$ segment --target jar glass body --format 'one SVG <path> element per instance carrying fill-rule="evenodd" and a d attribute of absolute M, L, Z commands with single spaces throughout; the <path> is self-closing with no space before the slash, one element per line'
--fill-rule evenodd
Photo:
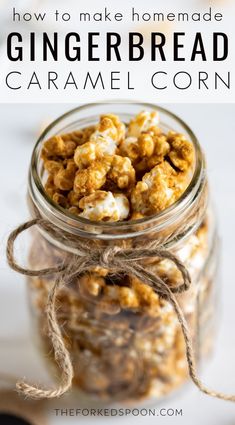
<path fill-rule="evenodd" d="M 93 268 L 89 272 L 75 278 L 65 284 L 59 291 L 57 299 L 57 316 L 66 345 L 70 353 L 74 370 L 74 386 L 89 397 L 104 401 L 129 400 L 138 401 L 166 396 L 184 383 L 188 377 L 188 370 L 185 352 L 185 345 L 178 319 L 171 304 L 160 297 L 143 282 L 122 272 L 115 274 L 109 274 L 107 269 Z M 193 207 L 198 201 L 203 192 L 207 198 L 204 163 L 199 151 L 194 174 L 194 181 L 184 197 L 166 211 L 151 219 L 128 223 L 98 224 L 76 219 L 49 201 L 43 190 L 43 182 L 44 176 L 40 161 L 40 148 L 44 140 L 52 135 L 68 132 L 94 124 L 99 114 L 110 112 L 117 113 L 124 122 L 141 109 L 146 109 L 146 105 L 119 104 L 113 105 L 101 104 L 75 110 L 53 123 L 40 138 L 34 152 L 30 173 L 29 188 L 29 205 L 32 213 L 38 212 L 64 231 L 74 235 L 75 239 L 89 243 L 90 250 L 100 247 L 105 248 L 117 245 L 122 248 L 139 248 L 151 241 L 171 240 L 169 249 L 182 261 L 189 271 L 192 281 L 189 291 L 176 295 L 191 332 L 196 359 L 201 360 L 210 352 L 213 342 L 215 315 L 217 268 L 218 262 L 218 243 L 215 216 L 210 201 L 201 214 L 195 215 L 192 225 L 178 236 L 177 241 L 170 238 L 171 234 L 187 220 Z M 45 278 L 30 278 L 28 285 L 30 306 L 42 350 L 54 365 L 53 351 L 48 335 L 45 311 L 48 294 L 56 276 Z M 72 244 L 62 243 L 39 229 L 32 231 L 32 242 L 29 255 L 30 267 L 37 269 L 56 266 L 66 259 L 68 252 L 76 253 L 76 249 Z M 152 258 L 143 261 L 143 266 L 173 285 L 181 280 L 181 275 L 173 263 L 166 259 Z M 161 109 L 163 117 L 163 128 L 184 132 L 191 139 L 195 137 L 184 123 L 176 117 Z M 148 105 L 152 110 L 154 105 Z"/>

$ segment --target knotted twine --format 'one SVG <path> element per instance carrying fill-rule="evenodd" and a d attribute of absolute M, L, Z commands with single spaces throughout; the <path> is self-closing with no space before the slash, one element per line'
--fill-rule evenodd
<path fill-rule="evenodd" d="M 8 239 L 6 253 L 9 266 L 17 272 L 27 276 L 38 277 L 55 276 L 55 281 L 49 292 L 46 310 L 48 332 L 54 351 L 55 359 L 61 371 L 61 382 L 58 388 L 52 389 L 39 388 L 24 381 L 16 382 L 16 389 L 22 394 L 33 399 L 49 399 L 61 396 L 71 388 L 74 374 L 69 352 L 64 343 L 61 330 L 57 319 L 55 305 L 59 288 L 82 273 L 89 272 L 92 268 L 97 266 L 108 269 L 110 273 L 118 273 L 123 272 L 134 276 L 152 288 L 154 292 L 171 304 L 176 314 L 184 337 L 189 375 L 201 392 L 219 399 L 235 402 L 235 395 L 229 395 L 209 389 L 201 381 L 197 374 L 193 345 L 189 329 L 183 312 L 175 296 L 186 291 L 191 287 L 191 279 L 188 271 L 184 264 L 168 249 L 164 243 L 150 242 L 139 248 L 126 249 L 118 246 L 112 246 L 104 248 L 96 248 L 92 250 L 86 242 L 77 241 L 77 254 L 69 253 L 63 263 L 59 266 L 36 270 L 26 269 L 17 264 L 14 254 L 14 242 L 20 234 L 33 226 L 38 225 L 44 231 L 58 235 L 58 228 L 44 219 L 38 217 L 17 227 L 10 235 Z M 154 257 L 170 260 L 182 274 L 182 283 L 172 286 L 164 281 L 161 277 L 149 271 L 140 261 Z"/>

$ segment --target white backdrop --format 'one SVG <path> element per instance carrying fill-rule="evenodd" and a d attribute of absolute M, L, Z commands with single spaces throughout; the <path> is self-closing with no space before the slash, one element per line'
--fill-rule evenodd
<path fill-rule="evenodd" d="M 0 230 L 1 252 L 0 275 L 0 372 L 8 372 L 37 381 L 42 381 L 47 379 L 41 360 L 33 345 L 31 338 L 24 279 L 8 269 L 4 259 L 4 246 L 8 232 L 28 217 L 25 199 L 28 166 L 32 149 L 38 133 L 43 125 L 74 105 L 8 105 L 0 104 L 1 150 L 1 176 L 0 195 L 1 203 Z M 222 308 L 218 310 L 219 328 L 215 354 L 202 373 L 203 380 L 212 387 L 235 394 L 235 334 L 234 330 L 235 316 L 234 240 L 235 234 L 235 149 L 234 136 L 235 132 L 234 105 L 212 105 L 172 104 L 166 106 L 185 120 L 197 135 L 207 155 L 209 177 L 214 199 L 216 204 L 223 243 L 222 264 L 222 278 L 220 284 L 220 295 Z M 67 425 L 76 423 L 85 424 L 107 422 L 112 421 L 119 424 L 142 423 L 146 420 L 150 423 L 192 425 L 200 423 L 204 425 L 235 425 L 235 410 L 233 404 L 212 399 L 199 393 L 193 385 L 189 384 L 186 389 L 167 402 L 162 402 L 161 407 L 183 409 L 183 417 L 162 418 L 158 417 L 84 418 L 67 418 L 59 419 L 52 416 L 49 423 Z M 70 405 L 66 398 L 50 404 L 48 411 L 52 412 L 54 407 Z M 76 400 L 70 407 L 78 407 Z"/>

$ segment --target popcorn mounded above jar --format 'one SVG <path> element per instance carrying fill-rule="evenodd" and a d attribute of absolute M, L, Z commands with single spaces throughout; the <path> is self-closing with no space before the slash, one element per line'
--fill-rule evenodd
<path fill-rule="evenodd" d="M 91 253 L 98 248 L 116 247 L 120 250 L 128 248 L 132 250 L 158 244 L 168 249 L 184 264 L 191 276 L 191 287 L 176 296 L 190 330 L 197 360 L 203 359 L 213 346 L 213 328 L 214 322 L 218 249 L 216 226 L 213 210 L 209 201 L 204 159 L 198 141 L 188 126 L 176 116 L 160 107 L 144 104 L 98 104 L 78 108 L 64 115 L 49 126 L 41 136 L 34 150 L 29 177 L 29 205 L 32 215 L 43 217 L 60 231 L 52 234 L 39 228 L 33 231 L 29 257 L 30 267 L 34 269 L 57 266 L 77 252 L 76 243 L 84 243 Z M 152 287 L 128 272 L 110 270 L 106 267 L 91 267 L 88 272 L 78 273 L 59 289 L 57 297 L 56 316 L 61 329 L 64 342 L 70 354 L 74 372 L 73 385 L 77 392 L 102 401 L 158 399 L 168 395 L 183 384 L 188 379 L 188 368 L 185 350 L 185 343 L 179 321 L 172 305 Z M 29 279 L 29 300 L 41 348 L 49 360 L 54 365 L 53 348 L 48 332 L 48 325 L 45 313 L 48 296 L 54 280 L 54 275 L 46 277 L 33 277 Z M 173 290 L 182 283 L 182 274 L 170 259 L 156 257 L 140 259 L 140 266 L 162 279 Z M 58 237 L 59 233 L 67 237 Z"/>
<path fill-rule="evenodd" d="M 143 111 L 130 120 L 127 124 L 123 123 L 117 115 L 111 114 L 101 115 L 98 125 L 76 131 L 71 134 L 54 136 L 44 143 L 42 153 L 45 168 L 49 174 L 45 186 L 47 193 L 54 201 L 73 214 L 95 221 L 115 221 L 137 219 L 156 214 L 173 204 L 186 189 L 192 177 L 194 161 L 194 149 L 192 143 L 186 140 L 184 135 L 170 130 L 166 135 L 159 125 L 159 115 L 157 111 Z"/>

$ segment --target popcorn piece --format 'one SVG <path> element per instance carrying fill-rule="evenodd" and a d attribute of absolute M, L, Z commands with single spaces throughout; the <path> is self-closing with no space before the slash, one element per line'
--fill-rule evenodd
<path fill-rule="evenodd" d="M 182 276 L 180 272 L 174 264 L 168 260 L 157 260 L 148 266 L 150 271 L 159 276 L 164 280 L 170 282 L 171 285 L 175 285 L 180 283 L 182 280 Z"/>
<path fill-rule="evenodd" d="M 81 199 L 79 203 L 79 207 L 84 210 L 79 216 L 95 221 L 116 221 L 123 220 L 127 218 L 129 214 L 129 202 L 125 195 L 121 194 L 117 194 L 113 195 L 111 192 L 99 191 L 99 190 L 94 193 Z"/>
<path fill-rule="evenodd" d="M 153 138 L 150 134 L 146 133 L 142 133 L 138 138 L 136 137 L 128 137 L 124 140 L 122 142 L 120 146 L 120 153 L 125 156 L 127 156 L 133 161 L 134 161 L 140 158 L 146 157 L 150 157 L 153 155 L 154 149 L 154 142 Z"/>
<path fill-rule="evenodd" d="M 103 159 L 105 156 L 109 156 L 114 155 L 117 149 L 116 142 L 110 138 L 99 137 L 96 141 L 88 142 L 82 145 L 77 147 L 74 156 L 74 160 L 76 164 L 79 169 L 83 169 L 89 167 L 94 161 Z M 105 158 L 106 162 L 109 158 Z"/>
<path fill-rule="evenodd" d="M 71 159 L 67 161 L 65 170 L 64 168 L 60 169 L 56 174 L 55 172 L 54 180 L 55 186 L 61 190 L 68 191 L 66 190 L 71 190 L 73 187 L 73 183 L 75 176 L 77 168 L 73 160 L 74 159 Z"/>
<path fill-rule="evenodd" d="M 118 193 L 113 195 L 116 203 L 116 206 L 118 214 L 118 220 L 123 220 L 127 218 L 128 217 L 130 208 L 128 198 L 124 195 L 120 193 L 119 195 Z"/>
<path fill-rule="evenodd" d="M 117 147 L 117 143 L 119 139 L 120 135 L 120 129 L 116 128 L 115 124 L 120 127 L 121 123 L 117 121 L 117 117 L 112 119 L 105 116 L 102 116 L 100 120 L 97 130 L 90 135 L 90 141 L 82 145 L 77 147 L 74 156 L 74 160 L 79 169 L 85 168 L 92 164 L 94 160 L 95 161 L 101 159 L 105 156 L 110 156 L 115 154 Z"/>
<path fill-rule="evenodd" d="M 67 198 L 68 196 L 69 205 L 70 203 L 71 207 L 79 207 L 79 202 L 82 196 L 82 195 L 79 194 L 74 192 L 74 190 L 72 190 L 68 193 Z"/>
<path fill-rule="evenodd" d="M 68 202 L 66 197 L 60 193 L 57 192 L 53 194 L 52 199 L 52 200 L 60 206 L 64 208 L 67 208 L 68 206 Z"/>
<path fill-rule="evenodd" d="M 108 298 L 116 301 L 119 300 L 119 287 L 115 285 L 110 286 L 106 285 L 104 289 L 104 297 L 108 297 Z"/>
<path fill-rule="evenodd" d="M 126 131 L 126 127 L 124 123 L 122 123 L 118 116 L 113 114 L 105 114 L 107 115 L 102 115 L 101 118 L 106 118 L 110 119 L 113 123 L 117 130 L 117 141 L 118 143 L 125 138 Z"/>
<path fill-rule="evenodd" d="M 96 297 L 100 294 L 101 290 L 105 285 L 105 281 L 103 277 L 98 276 L 94 274 L 89 273 L 79 278 L 78 283 L 79 288 L 82 293 L 84 294 L 88 294 Z"/>
<path fill-rule="evenodd" d="M 75 207 L 77 206 L 71 206 L 73 207 L 69 207 L 68 210 L 71 214 L 75 215 L 79 215 L 80 211 L 79 208 Z"/>
<path fill-rule="evenodd" d="M 54 193 L 59 192 L 54 183 L 54 179 L 53 175 L 49 175 L 46 182 L 44 186 L 46 192 L 49 197 L 52 198 L 54 194 Z"/>
<path fill-rule="evenodd" d="M 138 139 L 139 138 L 130 136 L 131 137 L 128 137 L 121 142 L 119 147 L 119 151 L 122 156 L 128 157 L 133 161 L 137 159 L 139 155 L 139 148 L 138 143 Z"/>
<path fill-rule="evenodd" d="M 123 309 L 130 308 L 134 309 L 139 307 L 139 301 L 137 296 L 135 292 L 132 288 L 124 287 L 119 287 L 119 292 L 120 304 Z"/>
<path fill-rule="evenodd" d="M 166 140 L 166 136 L 164 135 L 160 135 L 158 136 L 151 136 L 153 141 L 154 146 L 153 149 L 152 154 L 149 156 L 144 156 L 142 151 L 140 156 L 139 154 L 140 161 L 135 163 L 135 168 L 137 172 L 141 172 L 145 171 L 150 170 L 157 165 L 164 161 L 165 156 L 167 155 L 170 149 L 170 147 Z M 139 137 L 146 135 L 144 134 Z"/>
<path fill-rule="evenodd" d="M 53 176 L 58 173 L 62 168 L 63 170 L 63 166 L 62 162 L 53 160 L 46 160 L 44 163 L 45 170 L 47 170 L 49 174 L 53 175 Z"/>
<path fill-rule="evenodd" d="M 150 215 L 158 212 L 163 210 L 173 203 L 175 199 L 175 195 L 174 191 L 171 186 L 172 186 L 174 179 L 172 181 L 172 176 L 176 179 L 176 173 L 166 161 L 161 164 L 154 167 L 150 172 L 145 174 L 142 180 L 138 182 L 136 186 L 133 190 L 131 194 L 131 200 L 134 210 L 143 214 Z"/>
<path fill-rule="evenodd" d="M 117 142 L 119 139 L 119 132 L 115 124 L 114 120 L 116 119 L 105 116 L 101 116 L 100 121 L 98 125 L 97 130 L 91 135 L 90 140 L 92 142 L 98 143 L 97 142 L 101 141 L 99 140 L 105 138 L 106 140 L 110 140 L 110 139 Z"/>
<path fill-rule="evenodd" d="M 77 171 L 74 181 L 74 192 L 78 195 L 85 196 L 90 194 L 101 188 L 104 184 L 106 180 L 106 175 L 110 168 L 108 164 L 100 161 L 95 161 L 89 168 Z"/>
<path fill-rule="evenodd" d="M 186 140 L 185 136 L 172 131 L 168 133 L 168 141 L 170 145 L 171 149 L 169 155 L 168 155 L 171 161 L 175 167 L 182 171 L 186 171 L 192 166 L 194 157 L 194 152 L 192 144 Z"/>
<path fill-rule="evenodd" d="M 74 155 L 74 159 L 75 163 L 80 170 L 89 166 L 95 161 L 97 157 L 96 150 L 96 146 L 94 143 L 88 142 L 77 147 L 75 152 Z"/>
<path fill-rule="evenodd" d="M 137 116 L 131 120 L 128 129 L 128 136 L 137 137 L 139 137 L 142 132 L 145 132 L 150 130 L 153 128 L 158 126 L 159 122 L 159 115 L 157 111 L 147 112 L 148 111 L 144 111 L 140 113 Z"/>
<path fill-rule="evenodd" d="M 120 155 L 115 155 L 113 158 L 111 168 L 107 176 L 109 178 L 121 189 L 123 189 L 127 188 L 131 186 L 135 183 L 135 170 L 133 167 L 130 159 L 126 157 L 118 156 Z"/>
<path fill-rule="evenodd" d="M 47 194 L 52 200 L 54 202 L 64 208 L 68 208 L 69 205 L 67 197 L 56 187 L 54 183 L 54 179 L 53 175 L 49 175 L 45 185 L 45 190 Z"/>
<path fill-rule="evenodd" d="M 89 141 L 91 135 L 95 130 L 95 126 L 90 126 L 79 130 L 78 130 L 68 133 L 62 135 L 61 137 L 62 137 L 64 141 L 72 141 L 76 143 L 76 145 L 81 145 Z"/>
<path fill-rule="evenodd" d="M 104 277 L 108 275 L 109 271 L 106 269 L 99 266 L 95 266 L 97 267 L 92 268 L 92 271 L 100 276 Z"/>
<path fill-rule="evenodd" d="M 60 136 L 53 136 L 53 137 L 46 141 L 43 146 L 41 155 L 43 159 L 49 159 L 55 157 L 68 158 L 72 156 L 76 147 L 76 143 L 72 141 L 64 141 L 62 137 Z"/>
<path fill-rule="evenodd" d="M 152 157 L 154 150 L 154 141 L 153 137 L 149 134 L 147 133 L 143 133 L 145 134 L 141 134 L 138 139 L 139 150 L 140 156 Z"/>
<path fill-rule="evenodd" d="M 105 155 L 110 156 L 115 154 L 117 147 L 117 146 L 114 140 L 110 139 L 107 139 L 102 137 L 98 140 L 97 141 L 96 152 L 97 158 L 101 158 L 105 156 Z"/>
<path fill-rule="evenodd" d="M 138 138 L 134 137 L 128 137 L 121 143 L 120 148 L 120 152 L 121 154 L 129 157 L 132 161 L 137 172 L 140 172 L 148 170 L 152 168 L 156 165 L 162 162 L 170 150 L 170 146 L 165 135 L 162 134 L 157 136 L 151 131 L 148 133 L 142 133 Z"/>
<path fill-rule="evenodd" d="M 150 169 L 154 167 L 156 165 L 164 161 L 165 156 L 169 153 L 170 149 L 170 146 L 165 135 L 161 135 L 153 137 L 154 141 L 154 150 L 153 154 L 148 160 L 148 168 Z"/>
<path fill-rule="evenodd" d="M 145 284 L 135 277 L 134 276 L 130 276 L 130 281 L 132 290 L 133 290 L 138 298 L 140 306 L 153 306 L 159 309 L 160 307 L 160 302 L 159 297 L 154 291 L 151 287 Z"/>

